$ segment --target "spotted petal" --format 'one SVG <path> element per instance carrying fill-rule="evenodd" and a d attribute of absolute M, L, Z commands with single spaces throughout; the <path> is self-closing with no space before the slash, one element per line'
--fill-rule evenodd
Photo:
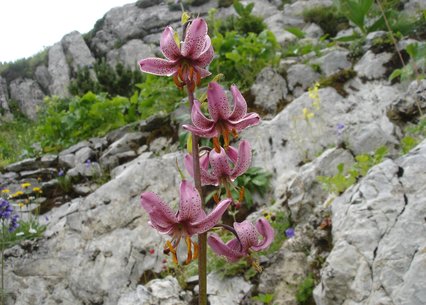
<path fill-rule="evenodd" d="M 273 241 L 275 233 L 273 228 L 265 218 L 260 218 L 257 222 L 256 224 L 256 228 L 259 233 L 263 236 L 263 240 L 256 246 L 252 246 L 253 251 L 259 251 L 268 248 Z"/>
<path fill-rule="evenodd" d="M 209 159 L 208 158 L 209 154 L 206 154 L 200 157 L 200 171 L 201 181 L 202 185 L 218 185 L 219 181 L 208 172 Z M 192 155 L 188 154 L 186 154 L 184 158 L 184 165 L 191 177 L 194 177 L 193 166 L 193 159 Z"/>
<path fill-rule="evenodd" d="M 236 231 L 241 243 L 244 252 L 245 251 L 246 251 L 253 246 L 257 246 L 258 244 L 258 234 L 255 227 L 254 227 L 252 223 L 246 220 L 240 223 L 235 222 L 234 225 L 235 231 Z"/>
<path fill-rule="evenodd" d="M 200 18 L 195 18 L 188 27 L 182 48 L 181 47 L 181 52 L 184 57 L 188 57 L 193 59 L 197 59 L 203 51 L 206 43 L 207 31 L 207 24 L 204 20 Z"/>
<path fill-rule="evenodd" d="M 249 142 L 245 140 L 242 140 L 239 145 L 237 162 L 236 162 L 231 174 L 231 179 L 234 180 L 239 176 L 246 172 L 250 166 L 251 162 L 252 153 L 251 152 L 251 147 Z"/>
<path fill-rule="evenodd" d="M 224 90 L 219 84 L 215 82 L 209 83 L 207 92 L 209 113 L 212 119 L 216 122 L 220 119 L 227 119 L 230 115 L 230 111 L 229 106 L 228 99 Z"/>
<path fill-rule="evenodd" d="M 176 73 L 178 68 L 177 62 L 165 60 L 166 59 L 156 58 L 147 58 L 145 59 L 144 59 L 139 62 L 140 70 L 143 72 L 149 73 L 154 75 L 163 76 L 170 76 Z"/>
<path fill-rule="evenodd" d="M 200 234 L 206 232 L 212 228 L 218 223 L 221 218 L 223 214 L 227 209 L 230 204 L 231 204 L 232 200 L 228 198 L 228 199 L 223 200 L 218 204 L 215 207 L 206 217 L 196 222 L 191 223 L 189 227 L 187 229 L 189 235 Z"/>
<path fill-rule="evenodd" d="M 225 150 L 221 147 L 219 153 L 218 153 L 214 150 L 211 151 L 209 155 L 210 164 L 212 169 L 212 175 L 219 179 L 222 177 L 227 177 L 231 176 L 232 170 L 231 170 Z"/>
<path fill-rule="evenodd" d="M 199 128 L 206 129 L 210 129 L 214 126 L 214 122 L 211 120 L 205 117 L 201 110 L 199 101 L 195 100 L 192 109 L 191 114 L 191 118 L 193 125 Z"/>
<path fill-rule="evenodd" d="M 183 221 L 195 222 L 200 220 L 206 216 L 202 208 L 200 195 L 193 185 L 187 181 L 183 180 L 180 187 L 180 197 L 179 212 L 177 216 L 178 222 L 185 222 Z"/>
<path fill-rule="evenodd" d="M 235 85 L 232 85 L 230 89 L 231 92 L 233 97 L 234 104 L 234 108 L 231 115 L 230 114 L 229 120 L 241 120 L 246 115 L 247 111 L 247 104 L 244 98 L 241 93 Z"/>
<path fill-rule="evenodd" d="M 211 43 L 211 40 L 209 36 L 206 36 L 206 42 L 203 50 L 197 59 L 194 60 L 194 62 L 197 66 L 204 67 L 205 67 L 210 64 L 213 59 L 214 55 L 214 51 L 213 47 Z"/>
<path fill-rule="evenodd" d="M 171 208 L 165 203 L 162 200 L 157 194 L 150 192 L 146 192 L 141 194 L 141 204 L 148 214 L 150 218 L 151 225 L 161 233 L 166 234 L 170 233 L 177 221 L 175 214 Z"/>
<path fill-rule="evenodd" d="M 260 120 L 260 116 L 256 113 L 253 112 L 248 114 L 243 118 L 239 120 L 235 121 L 229 120 L 226 124 L 230 130 L 234 129 L 239 132 L 240 131 L 250 126 L 253 126 L 259 124 Z"/>
<path fill-rule="evenodd" d="M 240 248 L 240 244 L 238 240 L 234 239 L 230 241 L 226 244 L 223 242 L 217 234 L 211 234 L 208 238 L 208 243 L 209 245 L 216 254 L 224 256 L 231 262 L 235 262 L 245 255 L 245 254 L 238 250 Z"/>
<path fill-rule="evenodd" d="M 174 33 L 173 29 L 169 26 L 167 27 L 166 27 L 162 34 L 160 41 L 160 48 L 162 52 L 166 58 L 172 61 L 175 61 L 182 57 L 179 47 L 178 47 L 174 38 Z"/>

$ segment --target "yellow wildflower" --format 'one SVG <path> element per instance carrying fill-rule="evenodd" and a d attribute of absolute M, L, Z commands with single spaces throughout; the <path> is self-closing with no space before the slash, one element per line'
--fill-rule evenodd
<path fill-rule="evenodd" d="M 10 190 L 8 189 L 4 189 L 0 192 L 3 194 L 6 194 L 10 192 Z"/>
<path fill-rule="evenodd" d="M 302 113 L 303 111 L 303 118 L 307 121 L 308 121 L 314 117 L 314 113 L 308 110 L 310 109 L 307 108 L 303 108 Z"/>
<path fill-rule="evenodd" d="M 20 208 L 22 208 L 26 205 L 24 203 L 20 202 L 18 202 L 19 209 Z"/>
<path fill-rule="evenodd" d="M 25 189 L 31 186 L 31 183 L 26 182 L 22 184 L 21 183 L 21 187 Z"/>
<path fill-rule="evenodd" d="M 40 193 L 41 195 L 42 191 L 41 188 L 37 187 L 35 187 L 31 190 L 33 190 L 33 192 Z"/>
<path fill-rule="evenodd" d="M 320 84 L 317 82 L 316 82 L 313 87 L 309 88 L 308 90 L 308 94 L 311 99 L 313 99 L 313 102 L 312 104 L 318 111 L 320 107 L 320 101 L 319 92 L 318 94 Z"/>
<path fill-rule="evenodd" d="M 22 191 L 18 191 L 16 192 L 11 196 L 14 197 L 18 197 L 24 194 Z"/>

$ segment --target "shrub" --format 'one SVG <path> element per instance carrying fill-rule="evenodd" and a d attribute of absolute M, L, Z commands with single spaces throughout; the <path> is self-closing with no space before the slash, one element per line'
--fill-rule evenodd
<path fill-rule="evenodd" d="M 314 23 L 320 26 L 324 33 L 329 35 L 330 37 L 334 37 L 340 31 L 345 29 L 349 27 L 349 23 L 347 18 L 334 7 L 328 7 L 318 6 L 307 10 L 303 12 L 304 21 L 308 23 Z"/>

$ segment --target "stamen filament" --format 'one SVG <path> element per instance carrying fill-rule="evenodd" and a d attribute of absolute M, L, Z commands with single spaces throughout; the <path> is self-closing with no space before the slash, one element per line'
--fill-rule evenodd
<path fill-rule="evenodd" d="M 218 137 L 213 137 L 213 144 L 214 148 L 217 153 L 220 153 L 220 146 L 221 148 L 220 143 Z"/>

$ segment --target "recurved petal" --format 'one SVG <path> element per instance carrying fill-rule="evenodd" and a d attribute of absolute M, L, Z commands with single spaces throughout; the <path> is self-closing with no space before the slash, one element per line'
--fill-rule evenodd
<path fill-rule="evenodd" d="M 224 256 L 231 262 L 234 262 L 238 260 L 245 255 L 245 254 L 233 249 L 233 248 L 228 245 L 232 242 L 235 243 L 234 241 L 238 242 L 238 240 L 236 239 L 232 240 L 226 244 L 222 241 L 218 235 L 213 233 L 208 238 L 208 243 L 209 245 L 215 253 L 219 255 Z"/>
<path fill-rule="evenodd" d="M 214 51 L 213 46 L 212 46 L 210 37 L 207 34 L 204 48 L 198 58 L 194 59 L 194 63 L 196 63 L 196 65 L 201 67 L 205 67 L 210 64 L 213 59 L 214 55 Z"/>
<path fill-rule="evenodd" d="M 219 134 L 214 125 L 209 129 L 205 129 L 199 128 L 195 126 L 191 125 L 183 125 L 182 127 L 186 130 L 197 135 L 198 136 L 206 138 L 210 138 L 219 136 Z"/>
<path fill-rule="evenodd" d="M 230 89 L 233 97 L 234 104 L 234 108 L 229 118 L 229 120 L 239 120 L 243 118 L 247 113 L 247 104 L 244 98 L 241 93 L 235 85 L 232 85 Z"/>
<path fill-rule="evenodd" d="M 226 149 L 226 153 L 228 157 L 229 157 L 233 164 L 236 164 L 238 159 L 238 151 L 235 147 L 231 146 L 228 146 Z"/>
<path fill-rule="evenodd" d="M 239 120 L 233 121 L 235 120 L 230 120 L 227 122 L 228 128 L 233 129 L 233 128 L 237 130 L 238 131 L 240 131 L 250 126 L 253 126 L 259 124 L 260 120 L 260 116 L 256 113 L 253 112 L 248 114 L 243 118 Z"/>
<path fill-rule="evenodd" d="M 217 204 L 215 208 L 205 217 L 197 222 L 191 223 L 187 231 L 188 231 L 189 236 L 190 235 L 198 234 L 206 232 L 216 225 L 218 223 L 222 216 L 224 212 L 225 212 L 232 201 L 230 198 L 223 200 Z"/>
<path fill-rule="evenodd" d="M 201 181 L 202 185 L 218 185 L 219 181 L 208 172 L 208 167 L 209 163 L 208 154 L 206 154 L 200 157 L 200 171 Z M 193 168 L 193 159 L 192 155 L 188 154 L 186 154 L 184 158 L 184 165 L 191 177 L 194 177 Z"/>
<path fill-rule="evenodd" d="M 232 170 L 231 170 L 225 150 L 221 147 L 220 149 L 220 153 L 217 153 L 214 149 L 210 152 L 209 157 L 210 163 L 212 170 L 212 175 L 218 179 L 222 177 L 227 176 L 225 177 L 231 176 Z"/>
<path fill-rule="evenodd" d="M 193 124 L 197 127 L 201 129 L 210 129 L 214 126 L 214 122 L 211 120 L 205 117 L 201 110 L 201 107 L 199 101 L 195 100 L 194 101 L 194 102 L 191 113 L 191 119 Z"/>
<path fill-rule="evenodd" d="M 170 76 L 176 73 L 178 68 L 177 62 L 165 60 L 166 59 L 156 58 L 148 58 L 144 59 L 139 62 L 140 70 L 143 72 L 155 75 L 162 76 Z"/>
<path fill-rule="evenodd" d="M 169 26 L 167 27 L 166 27 L 162 34 L 160 41 L 160 48 L 165 57 L 172 61 L 175 61 L 182 57 L 180 50 L 174 38 L 174 33 L 173 29 Z"/>
<path fill-rule="evenodd" d="M 211 75 L 211 73 L 207 70 L 203 68 L 202 68 L 199 66 L 194 66 L 194 68 L 199 75 L 200 75 L 200 79 L 206 78 L 207 77 Z"/>
<path fill-rule="evenodd" d="M 215 82 L 210 82 L 208 86 L 207 94 L 208 100 L 208 107 L 211 118 L 216 122 L 221 118 L 227 120 L 230 115 L 230 111 L 229 106 L 228 99 L 223 88 L 219 84 Z"/>
<path fill-rule="evenodd" d="M 243 250 L 241 251 L 247 252 L 247 250 L 253 246 L 257 246 L 258 244 L 258 234 L 256 230 L 256 229 L 252 223 L 246 220 L 240 223 L 236 222 L 234 223 L 234 227 L 236 231 L 242 245 Z"/>
<path fill-rule="evenodd" d="M 231 174 L 231 179 L 234 180 L 239 176 L 246 172 L 250 166 L 251 162 L 252 155 L 251 150 L 251 146 L 249 142 L 245 140 L 242 140 L 239 145 L 237 162 L 236 162 Z"/>
<path fill-rule="evenodd" d="M 206 43 L 207 31 L 207 24 L 204 20 L 200 18 L 195 18 L 187 28 L 186 35 L 181 50 L 182 56 L 189 57 L 193 59 L 197 59 L 203 51 Z"/>
<path fill-rule="evenodd" d="M 257 231 L 263 236 L 263 240 L 259 242 L 257 246 L 252 246 L 253 251 L 258 251 L 263 250 L 269 247 L 272 242 L 273 242 L 275 233 L 273 228 L 272 227 L 266 219 L 262 217 L 257 221 L 256 226 Z"/>
<path fill-rule="evenodd" d="M 155 228 L 161 233 L 168 233 L 177 222 L 177 219 L 173 210 L 165 203 L 162 200 L 157 194 L 150 192 L 145 192 L 141 194 L 141 204 L 150 217 L 151 225 Z"/>
<path fill-rule="evenodd" d="M 204 218 L 205 217 L 205 213 L 202 208 L 200 195 L 194 186 L 190 182 L 183 180 L 180 187 L 180 196 L 179 211 L 177 217 L 178 222 L 184 222 L 186 221 L 191 222 L 195 222 Z"/>

